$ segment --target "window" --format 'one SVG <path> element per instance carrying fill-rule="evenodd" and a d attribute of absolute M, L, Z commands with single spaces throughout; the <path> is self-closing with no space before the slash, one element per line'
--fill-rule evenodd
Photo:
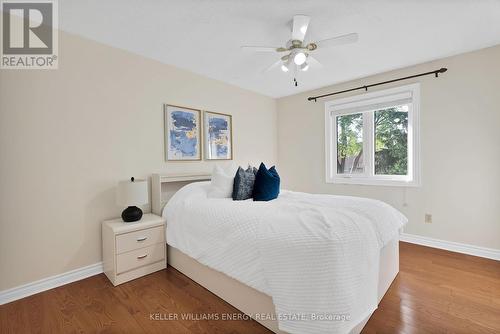
<path fill-rule="evenodd" d="M 418 186 L 420 182 L 419 171 L 418 123 L 419 107 L 419 84 L 414 84 L 331 101 L 325 103 L 326 137 L 326 181 L 332 183 L 342 183 L 376 185 L 393 185 Z"/>

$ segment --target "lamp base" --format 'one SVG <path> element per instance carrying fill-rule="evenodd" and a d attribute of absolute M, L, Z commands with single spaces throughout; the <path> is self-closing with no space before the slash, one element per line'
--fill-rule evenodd
<path fill-rule="evenodd" d="M 135 206 L 130 206 L 124 210 L 121 215 L 122 218 L 124 222 L 132 222 L 139 221 L 142 217 L 143 213 L 141 209 Z"/>

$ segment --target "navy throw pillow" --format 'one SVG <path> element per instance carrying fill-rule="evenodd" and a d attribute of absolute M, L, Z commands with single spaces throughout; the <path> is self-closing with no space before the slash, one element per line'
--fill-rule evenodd
<path fill-rule="evenodd" d="M 261 163 L 257 172 L 255 179 L 253 191 L 253 201 L 267 201 L 272 200 L 277 198 L 279 194 L 280 184 L 280 178 L 274 166 L 268 170 L 264 164 L 265 163 Z"/>
<path fill-rule="evenodd" d="M 248 199 L 252 197 L 255 179 L 255 175 L 257 174 L 257 169 L 248 165 L 247 171 L 240 167 L 239 167 L 237 171 L 234 179 L 233 190 L 232 196 L 233 200 L 244 200 Z"/>

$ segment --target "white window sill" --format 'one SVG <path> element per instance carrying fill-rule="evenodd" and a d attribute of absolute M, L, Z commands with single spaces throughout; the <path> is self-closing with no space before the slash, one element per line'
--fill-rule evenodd
<path fill-rule="evenodd" d="M 338 177 L 334 176 L 333 178 L 327 178 L 326 183 L 341 184 L 361 185 L 382 186 L 410 187 L 420 187 L 420 183 L 414 180 L 396 179 L 378 178 L 356 177 Z"/>

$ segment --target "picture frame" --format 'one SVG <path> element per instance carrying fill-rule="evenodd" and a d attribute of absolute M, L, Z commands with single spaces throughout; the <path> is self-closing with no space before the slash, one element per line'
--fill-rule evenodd
<path fill-rule="evenodd" d="M 166 161 L 202 161 L 202 133 L 201 129 L 202 115 L 202 110 L 168 104 L 164 104 L 164 128 L 165 158 Z"/>
<path fill-rule="evenodd" d="M 205 160 L 233 160 L 233 149 L 232 126 L 232 115 L 219 113 L 208 111 L 204 111 L 203 117 L 204 131 L 204 144 Z"/>

